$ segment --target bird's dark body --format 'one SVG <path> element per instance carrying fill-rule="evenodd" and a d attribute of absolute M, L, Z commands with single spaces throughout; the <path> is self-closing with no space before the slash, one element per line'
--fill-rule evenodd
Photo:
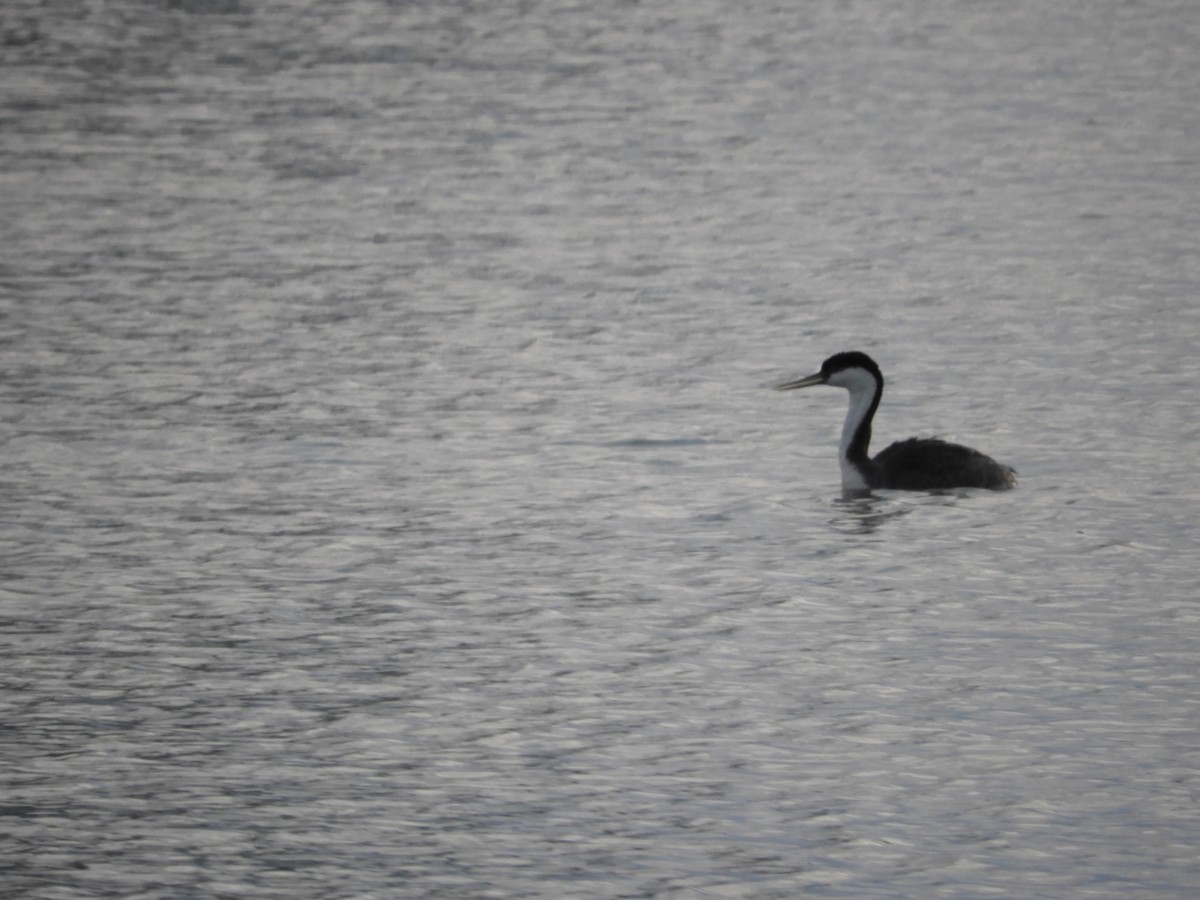
<path fill-rule="evenodd" d="M 873 487 L 915 490 L 932 490 L 962 487 L 975 487 L 997 490 L 1010 489 L 1016 482 L 1016 473 L 980 452 L 968 447 L 934 438 L 910 438 L 892 444 L 875 456 L 871 462 Z"/>

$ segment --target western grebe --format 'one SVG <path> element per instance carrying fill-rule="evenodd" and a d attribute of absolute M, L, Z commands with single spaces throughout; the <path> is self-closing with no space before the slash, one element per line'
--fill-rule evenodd
<path fill-rule="evenodd" d="M 849 391 L 849 407 L 839 446 L 843 490 L 864 490 L 874 488 L 921 490 L 973 487 L 1001 490 L 1016 486 L 1016 472 L 974 449 L 933 438 L 911 438 L 893 443 L 871 459 L 868 454 L 872 423 L 883 392 L 884 379 L 878 365 L 865 353 L 855 351 L 836 354 L 824 361 L 819 373 L 777 385 L 776 390 L 789 390 L 818 385 L 841 387 Z"/>

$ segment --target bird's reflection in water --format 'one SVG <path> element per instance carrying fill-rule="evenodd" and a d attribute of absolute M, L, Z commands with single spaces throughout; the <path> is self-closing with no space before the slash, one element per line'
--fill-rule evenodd
<path fill-rule="evenodd" d="M 905 515 L 911 511 L 911 507 L 898 503 L 893 499 L 875 495 L 868 491 L 844 491 L 842 495 L 832 501 L 835 512 L 829 522 L 833 529 L 846 534 L 867 535 L 875 533 L 886 521 Z"/>

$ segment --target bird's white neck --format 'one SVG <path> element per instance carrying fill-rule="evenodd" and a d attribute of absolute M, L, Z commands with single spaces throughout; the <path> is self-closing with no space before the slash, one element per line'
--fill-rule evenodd
<path fill-rule="evenodd" d="M 868 490 L 870 486 L 859 467 L 849 461 L 846 456 L 839 457 L 841 473 L 842 487 L 844 491 L 861 491 Z"/>
<path fill-rule="evenodd" d="M 827 383 L 831 385 L 845 388 L 850 393 L 848 410 L 839 444 L 839 460 L 844 490 L 866 490 L 869 486 L 865 474 L 855 460 L 852 451 L 865 420 L 873 416 L 879 384 L 871 373 L 859 368 L 853 368 L 836 373 Z M 863 441 L 861 446 L 862 458 L 866 458 L 867 444 Z M 868 430 L 871 424 L 867 421 Z"/>

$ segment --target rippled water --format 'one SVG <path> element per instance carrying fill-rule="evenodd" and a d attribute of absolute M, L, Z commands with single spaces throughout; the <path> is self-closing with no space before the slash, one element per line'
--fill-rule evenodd
<path fill-rule="evenodd" d="M 3 739 L 0 743 L 0 881 L 9 897 L 1186 897 L 1200 880 L 1200 689 L 1196 579 L 1200 206 L 1200 17 L 1189 2 L 726 4 L 711 2 L 126 2 L 15 3 L 1 13 L 0 346 Z M 945 433 L 1020 469 L 1018 491 L 842 497 L 834 453 L 846 397 L 836 390 L 777 395 L 765 387 L 848 347 L 871 351 L 889 378 L 875 445 L 913 433 Z"/>

